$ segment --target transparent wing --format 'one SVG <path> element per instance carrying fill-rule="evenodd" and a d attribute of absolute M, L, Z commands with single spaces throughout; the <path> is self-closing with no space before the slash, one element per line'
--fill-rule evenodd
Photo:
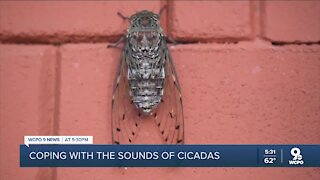
<path fill-rule="evenodd" d="M 120 65 L 119 65 L 113 93 L 112 104 L 112 142 L 115 144 L 129 144 L 133 142 L 137 135 L 137 131 L 139 127 L 141 121 L 137 110 L 132 103 L 131 98 L 129 92 L 129 86 L 127 76 L 127 67 L 125 59 L 126 57 L 124 51 L 122 54 Z"/>
<path fill-rule="evenodd" d="M 180 86 L 175 68 L 172 58 L 168 49 L 165 47 L 167 49 L 165 54 L 166 62 L 165 66 L 166 68 L 166 78 L 164 86 L 164 95 L 161 103 L 157 110 L 156 109 L 155 120 L 156 124 L 160 132 L 164 144 L 184 144 L 184 118 L 183 113 L 182 98 L 180 88 Z"/>

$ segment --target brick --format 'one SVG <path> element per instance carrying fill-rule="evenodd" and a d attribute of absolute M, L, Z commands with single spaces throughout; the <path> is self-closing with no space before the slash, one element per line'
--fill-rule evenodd
<path fill-rule="evenodd" d="M 23 143 L 24 135 L 50 135 L 54 134 L 54 106 L 55 58 L 56 52 L 54 47 L 48 46 L 5 45 L 0 45 L 0 118 L 1 116 L 0 125 L 0 140 L 1 144 L 0 149 L 0 179 L 35 179 L 36 177 L 42 179 L 47 179 L 52 176 L 53 170 L 45 168 L 39 169 L 35 168 L 25 169 L 19 168 L 19 145 Z"/>
<path fill-rule="evenodd" d="M 184 100 L 186 143 L 191 144 L 222 144 L 255 143 L 259 144 L 270 143 L 274 144 L 319 143 L 320 139 L 319 123 L 320 115 L 320 63 L 319 59 L 320 47 L 316 45 L 312 46 L 270 46 L 261 42 L 255 43 L 242 43 L 235 45 L 189 45 L 173 47 L 173 57 L 176 62 L 177 70 L 179 72 Z"/>
<path fill-rule="evenodd" d="M 152 11 L 158 12 L 161 4 L 159 1 L 145 2 L 75 2 L 10 2 L 6 1 L 4 2 L 0 2 L 0 15 L 1 19 L 0 24 L 0 36 L 3 41 L 14 41 L 16 40 L 23 41 L 41 42 L 48 42 L 91 41 L 89 42 L 104 41 L 109 38 L 113 38 L 120 35 L 126 28 L 128 24 L 117 15 L 117 12 L 120 12 L 127 16 L 129 16 L 138 11 L 145 9 L 154 10 Z"/>
<path fill-rule="evenodd" d="M 115 55 L 111 53 L 114 51 L 106 48 L 106 44 L 93 45 L 87 44 L 81 44 L 77 45 L 68 45 L 62 46 L 60 50 L 61 58 L 61 76 L 60 99 L 60 125 L 59 134 L 64 135 L 94 135 L 94 143 L 111 143 L 111 136 L 109 128 L 111 123 L 109 115 L 110 114 L 113 83 L 115 76 L 117 64 L 120 59 L 120 54 Z"/>
<path fill-rule="evenodd" d="M 252 35 L 250 11 L 250 1 L 235 2 L 201 1 L 202 2 L 188 1 L 175 1 L 170 3 L 171 7 L 169 25 L 171 35 L 175 38 L 182 41 L 207 41 L 219 39 L 229 40 L 240 39 L 249 39 Z M 192 12 L 197 9 L 197 14 Z"/>
<path fill-rule="evenodd" d="M 309 42 L 315 42 L 320 41 L 320 23 L 319 19 L 320 15 L 320 1 L 267 1 L 264 4 L 264 13 L 262 17 L 263 25 L 262 33 L 264 37 L 273 41 L 294 42 L 294 41 Z"/>

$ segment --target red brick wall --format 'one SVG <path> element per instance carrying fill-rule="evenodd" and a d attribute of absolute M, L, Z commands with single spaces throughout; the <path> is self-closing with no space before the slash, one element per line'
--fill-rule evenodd
<path fill-rule="evenodd" d="M 169 35 L 179 42 L 186 43 L 177 45 L 171 48 L 180 78 L 184 99 L 186 144 L 271 143 L 320 143 L 320 3 L 316 1 L 269 1 L 265 2 L 251 1 L 230 1 L 176 2 L 168 1 L 116 2 L 6 2 L 0 1 L 0 171 L 0 180 L 15 179 L 118 179 L 223 179 L 320 179 L 320 170 L 315 168 L 301 168 L 297 169 L 279 168 L 130 168 L 19 168 L 19 144 L 23 143 L 23 135 L 94 135 L 94 143 L 111 143 L 110 118 L 111 91 L 120 54 L 119 49 L 107 49 L 106 45 L 115 41 L 127 27 L 127 23 L 115 14 L 119 11 L 126 15 L 130 15 L 139 10 L 146 9 L 156 12 L 167 3 L 168 7 L 162 18 L 163 25 Z M 139 141 L 157 143 L 157 139 L 150 139 Z M 142 134 L 153 133 L 142 130 Z"/>

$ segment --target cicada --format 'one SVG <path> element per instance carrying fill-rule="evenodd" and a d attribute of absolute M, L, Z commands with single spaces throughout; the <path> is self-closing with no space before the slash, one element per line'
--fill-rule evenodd
<path fill-rule="evenodd" d="M 138 133 L 139 127 L 145 120 L 153 120 L 155 125 L 159 131 L 159 133 L 164 144 L 184 144 L 184 122 L 182 100 L 181 91 L 175 67 L 169 49 L 167 45 L 168 39 L 160 25 L 160 15 L 147 10 L 143 10 L 132 15 L 130 18 L 118 13 L 121 17 L 129 20 L 130 24 L 125 35 L 122 38 L 124 42 L 124 46 L 121 54 L 121 58 L 116 77 L 112 100 L 112 140 L 114 144 L 128 144 L 133 143 Z"/>

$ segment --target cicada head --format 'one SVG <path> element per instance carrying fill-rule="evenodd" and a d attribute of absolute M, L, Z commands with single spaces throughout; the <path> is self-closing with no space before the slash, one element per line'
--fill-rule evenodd
<path fill-rule="evenodd" d="M 153 30 L 157 31 L 162 30 L 160 26 L 160 17 L 159 15 L 152 12 L 150 11 L 145 10 L 138 12 L 130 17 L 130 24 L 129 31 L 144 31 Z"/>

